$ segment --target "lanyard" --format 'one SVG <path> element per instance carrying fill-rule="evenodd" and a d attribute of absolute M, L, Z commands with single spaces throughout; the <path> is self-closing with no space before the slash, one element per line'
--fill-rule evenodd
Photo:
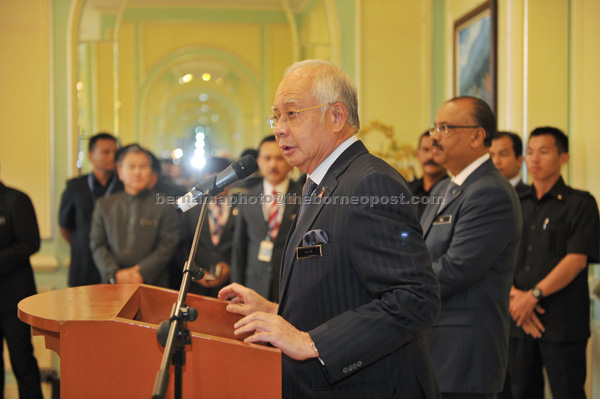
<path fill-rule="evenodd" d="M 96 203 L 96 197 L 94 193 L 93 177 L 93 173 L 89 173 L 91 174 L 88 174 L 88 184 L 91 196 L 94 204 Z M 114 188 L 116 184 L 116 173 L 112 178 L 110 183 L 105 193 L 104 192 L 104 197 L 106 197 L 110 195 L 114 189 Z"/>

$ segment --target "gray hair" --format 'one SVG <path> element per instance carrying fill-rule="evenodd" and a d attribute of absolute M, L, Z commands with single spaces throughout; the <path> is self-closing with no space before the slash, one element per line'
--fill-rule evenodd
<path fill-rule="evenodd" d="M 315 76 L 312 89 L 312 94 L 316 97 L 320 104 L 331 104 L 336 102 L 340 102 L 346 107 L 348 114 L 348 123 L 358 132 L 360 128 L 360 124 L 358 112 L 358 105 L 356 89 L 350 78 L 344 71 L 333 64 L 324 60 L 313 59 L 297 62 L 290 66 L 285 72 L 284 76 L 301 69 L 305 68 L 309 68 L 315 71 Z M 326 108 L 321 109 L 321 115 L 324 116 Z"/>

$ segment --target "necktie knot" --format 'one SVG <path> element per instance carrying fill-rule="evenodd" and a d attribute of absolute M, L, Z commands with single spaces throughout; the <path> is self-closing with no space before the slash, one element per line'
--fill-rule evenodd
<path fill-rule="evenodd" d="M 307 180 L 304 185 L 303 188 L 303 198 L 309 198 L 316 188 L 317 184 L 309 178 L 307 178 Z"/>

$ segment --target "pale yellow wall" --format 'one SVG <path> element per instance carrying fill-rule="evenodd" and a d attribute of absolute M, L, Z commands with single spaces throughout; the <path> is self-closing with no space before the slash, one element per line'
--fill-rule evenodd
<path fill-rule="evenodd" d="M 268 112 L 271 108 L 277 88 L 283 76 L 285 69 L 291 65 L 293 61 L 293 53 L 291 32 L 289 25 L 279 24 L 273 24 L 268 26 L 267 31 L 267 53 L 265 56 L 267 60 L 268 70 L 266 77 L 269 80 L 265 82 L 266 92 L 265 108 Z"/>
<path fill-rule="evenodd" d="M 419 135 L 430 125 L 431 77 L 431 5 L 429 1 L 393 0 L 379 0 L 377 1 L 361 1 L 360 6 L 360 72 L 360 96 L 359 106 L 362 126 L 366 126 L 372 121 L 379 121 L 394 128 L 397 141 L 415 146 Z"/>
<path fill-rule="evenodd" d="M 3 60 L 0 65 L 0 178 L 6 185 L 15 187 L 27 193 L 33 202 L 35 208 L 42 237 L 50 239 L 52 214 L 51 201 L 52 187 L 51 160 L 50 89 L 50 53 L 49 30 L 50 19 L 49 4 L 47 0 L 2 0 L 0 4 L 0 52 Z"/>
<path fill-rule="evenodd" d="M 99 131 L 114 132 L 114 77 L 113 73 L 114 67 L 114 58 L 113 56 L 114 46 L 112 42 L 107 41 L 96 43 L 94 47 L 94 58 L 96 62 L 94 70 L 95 87 L 93 91 L 97 94 L 94 99 L 94 106 L 97 117 L 95 119 L 93 134 Z"/>
<path fill-rule="evenodd" d="M 511 131 L 522 135 L 524 115 L 523 86 L 523 53 L 524 45 L 523 34 L 524 30 L 523 17 L 523 0 L 508 0 L 497 3 L 497 27 L 498 31 L 497 52 L 497 117 L 498 129 Z"/>
<path fill-rule="evenodd" d="M 528 52 L 527 56 L 528 116 L 528 132 L 536 127 L 549 125 L 554 126 L 566 131 L 568 127 L 569 75 L 568 66 L 569 62 L 568 35 L 569 31 L 568 20 L 569 13 L 568 2 L 561 0 L 528 1 Z"/>
<path fill-rule="evenodd" d="M 117 132 L 122 144 L 126 144 L 135 142 L 138 129 L 135 116 L 135 106 L 137 99 L 136 93 L 137 83 L 140 78 L 134 61 L 137 50 L 135 46 L 135 33 L 134 24 L 130 22 L 124 22 L 119 26 L 117 39 L 118 43 L 118 73 L 116 78 L 117 96 L 119 102 L 117 127 Z"/>
<path fill-rule="evenodd" d="M 302 47 L 301 56 L 305 59 L 330 59 L 330 51 L 329 44 L 330 42 L 328 22 L 323 5 L 319 2 L 311 11 L 302 25 L 299 36 Z"/>
<path fill-rule="evenodd" d="M 258 24 L 240 23 L 192 23 L 186 24 L 181 22 L 176 24 L 160 23 L 145 23 L 143 27 L 143 60 L 142 71 L 146 72 L 161 59 L 173 51 L 189 47 L 208 46 L 230 52 L 240 59 L 257 73 L 260 69 L 260 30 Z"/>
<path fill-rule="evenodd" d="M 573 0 L 573 37 L 572 90 L 571 98 L 572 122 L 570 131 L 571 147 L 571 182 L 573 186 L 583 188 L 592 192 L 598 202 L 600 198 L 600 140 L 598 116 L 600 107 L 600 79 L 599 75 L 600 57 L 600 2 L 583 0 Z"/>

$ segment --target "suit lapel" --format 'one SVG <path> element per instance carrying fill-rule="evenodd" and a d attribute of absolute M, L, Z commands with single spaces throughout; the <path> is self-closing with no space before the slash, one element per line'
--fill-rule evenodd
<path fill-rule="evenodd" d="M 293 205 L 292 201 L 294 194 L 301 195 L 302 188 L 297 183 L 292 180 L 290 180 L 288 191 L 286 194 L 286 201 L 289 195 L 290 201 L 286 202 L 283 215 L 280 226 L 279 233 L 277 236 L 275 241 L 279 243 L 285 243 L 287 234 L 290 230 L 290 226 L 295 219 L 299 207 Z M 283 230 L 286 234 L 280 234 Z"/>
<path fill-rule="evenodd" d="M 495 168 L 491 159 L 489 159 L 471 173 L 450 199 L 445 203 L 439 206 L 428 206 L 425 211 L 421 219 L 421 225 L 423 229 L 423 235 L 426 237 L 436 217 L 458 198 L 462 193 L 466 191 L 468 187 L 479 179 L 484 174 Z M 450 179 L 447 179 L 447 181 L 439 184 L 439 187 L 436 186 L 432 195 L 443 196 L 446 191 L 447 187 L 450 183 Z"/>
<path fill-rule="evenodd" d="M 318 197 L 324 197 L 333 195 L 338 184 L 338 176 L 344 172 L 356 157 L 360 155 L 369 152 L 362 142 L 358 141 L 353 144 L 346 150 L 342 153 L 330 168 L 321 182 L 314 191 L 311 197 L 311 204 L 308 205 L 299 223 L 296 218 L 293 223 L 287 238 L 282 265 L 280 291 L 280 300 L 282 300 L 290 277 L 293 265 L 296 259 L 296 249 L 301 242 L 303 235 L 310 230 L 315 220 L 325 205 L 323 200 L 316 203 Z"/>
<path fill-rule="evenodd" d="M 262 203 L 258 200 L 253 203 L 248 203 L 249 210 L 248 215 L 249 220 L 251 224 L 257 227 L 257 230 L 260 234 L 262 240 L 266 237 L 268 230 L 268 225 L 263 212 Z M 257 200 L 262 193 L 264 188 L 262 180 L 260 183 L 256 185 L 254 189 L 248 192 L 248 198 L 255 197 Z"/>
<path fill-rule="evenodd" d="M 439 205 L 428 205 L 425 210 L 421 218 L 421 224 L 423 231 L 423 236 L 426 237 L 428 231 L 440 208 L 441 204 Z M 450 179 L 446 179 L 435 186 L 431 193 L 431 197 L 438 197 L 443 195 L 446 191 L 447 187 L 450 183 Z"/>
<path fill-rule="evenodd" d="M 440 204 L 435 216 L 440 215 L 442 211 L 446 208 L 463 192 L 464 186 L 464 185 L 455 189 L 451 196 L 446 199 L 443 204 Z M 448 187 L 451 183 L 451 181 L 450 181 L 446 185 L 446 189 L 444 190 L 444 194 L 445 192 Z"/>

